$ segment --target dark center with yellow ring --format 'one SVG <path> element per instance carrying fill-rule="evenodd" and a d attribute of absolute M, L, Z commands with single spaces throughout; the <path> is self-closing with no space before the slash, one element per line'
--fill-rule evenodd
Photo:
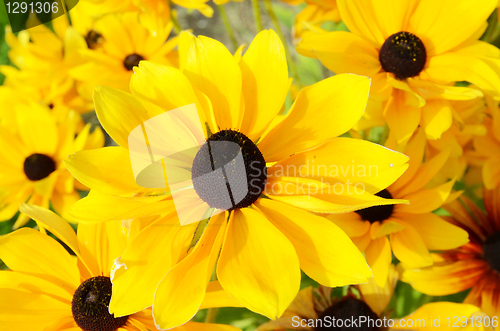
<path fill-rule="evenodd" d="M 365 302 L 353 297 L 349 297 L 343 299 L 329 307 L 320 315 L 319 319 L 322 320 L 321 325 L 317 321 L 315 331 L 327 331 L 332 329 L 356 331 L 377 331 L 382 329 L 377 326 L 377 320 L 380 320 L 378 316 Z M 360 317 L 366 318 L 366 322 L 361 324 L 360 322 Z M 353 326 L 353 321 L 357 322 Z M 345 324 L 349 322 L 349 326 Z"/>
<path fill-rule="evenodd" d="M 256 145 L 244 134 L 233 130 L 224 130 L 211 135 L 197 153 L 193 161 L 192 170 L 193 186 L 199 197 L 212 208 L 231 210 L 247 207 L 256 201 L 264 190 L 267 178 L 266 163 L 262 154 Z"/>
<path fill-rule="evenodd" d="M 78 287 L 74 294 L 72 302 L 72 311 L 73 317 L 77 325 L 84 331 L 114 331 L 126 324 L 128 316 L 115 318 L 114 315 L 109 313 L 109 304 L 111 299 L 112 289 L 112 284 L 109 277 L 98 276 L 86 280 Z"/>
<path fill-rule="evenodd" d="M 483 252 L 485 260 L 489 263 L 490 268 L 500 273 L 500 230 L 487 238 L 483 245 Z"/>
<path fill-rule="evenodd" d="M 104 37 L 101 34 L 94 30 L 90 30 L 85 37 L 85 40 L 89 49 L 95 49 L 104 41 Z"/>
<path fill-rule="evenodd" d="M 49 156 L 44 154 L 34 153 L 26 158 L 24 162 L 23 169 L 25 174 L 29 180 L 33 181 L 37 181 L 43 179 L 47 177 L 56 170 L 56 162 Z"/>
<path fill-rule="evenodd" d="M 411 77 L 417 76 L 423 69 L 425 65 L 427 56 L 425 46 L 419 38 L 411 33 L 407 32 L 398 32 L 386 39 L 379 52 L 379 60 L 384 71 L 393 73 L 397 79 L 402 80 Z"/>
<path fill-rule="evenodd" d="M 379 206 L 375 206 L 355 211 L 360 215 L 362 219 L 368 221 L 372 223 L 385 220 L 392 216 L 394 208 L 394 205 L 383 205 Z M 388 190 L 385 189 L 375 194 L 375 195 L 386 199 L 392 199 L 392 196 Z"/>
<path fill-rule="evenodd" d="M 145 59 L 141 55 L 134 53 L 134 54 L 128 55 L 125 59 L 123 63 L 125 68 L 129 71 L 133 70 L 134 67 L 139 65 L 139 62 Z"/>

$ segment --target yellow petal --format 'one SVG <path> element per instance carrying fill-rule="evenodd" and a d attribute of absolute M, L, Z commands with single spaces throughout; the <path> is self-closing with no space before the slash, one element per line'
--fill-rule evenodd
<path fill-rule="evenodd" d="M 71 307 L 68 303 L 64 303 L 47 295 L 23 292 L 10 289 L 1 288 L 0 291 L 0 296 L 3 300 L 0 300 L 0 327 L 4 330 L 20 331 L 41 329 L 50 324 L 56 319 L 66 316 L 71 313 Z"/>
<path fill-rule="evenodd" d="M 428 60 L 428 65 L 423 73 L 431 79 L 437 82 L 453 83 L 459 81 L 466 81 L 476 85 L 487 93 L 496 96 L 500 94 L 499 88 L 500 84 L 500 77 L 496 71 L 484 61 L 477 57 L 469 54 L 463 54 L 456 52 L 448 52 L 443 54 L 433 57 Z M 467 62 L 466 66 L 462 65 Z"/>
<path fill-rule="evenodd" d="M 294 246 L 297 253 L 302 270 L 309 276 L 324 286 L 334 287 L 366 282 L 373 275 L 362 255 L 345 233 L 334 224 L 326 219 L 286 205 L 282 203 L 261 198 L 255 205 L 271 222 L 274 226 L 286 236 Z"/>
<path fill-rule="evenodd" d="M 354 213 L 346 213 L 344 214 L 334 214 L 326 216 L 325 217 L 334 223 L 344 231 L 350 238 L 362 236 L 368 232 L 370 228 L 370 222 L 362 220 L 359 215 L 360 214 Z"/>
<path fill-rule="evenodd" d="M 314 147 L 351 129 L 360 118 L 366 108 L 370 82 L 368 78 L 351 74 L 341 74 L 326 79 L 306 88 L 302 89 L 287 116 L 271 131 L 262 140 L 259 146 L 267 162 L 277 161 L 296 153 Z"/>
<path fill-rule="evenodd" d="M 88 196 L 75 203 L 68 215 L 74 220 L 78 222 L 88 223 L 115 220 L 124 220 L 150 216 L 156 216 L 173 209 L 174 205 L 172 200 L 164 200 L 165 196 L 138 197 L 132 198 L 124 198 L 103 194 L 96 191 L 91 191 Z"/>
<path fill-rule="evenodd" d="M 183 66 L 183 71 L 193 86 L 208 96 L 213 106 L 215 118 L 220 128 L 226 129 L 238 129 L 244 115 L 242 114 L 241 103 L 242 75 L 237 63 L 229 51 L 219 42 L 213 39 L 201 36 L 198 39 L 191 35 L 191 39 L 186 37 L 184 42 L 181 40 L 179 47 L 186 47 L 186 49 L 180 51 L 180 56 L 186 56 L 181 62 Z"/>
<path fill-rule="evenodd" d="M 30 149 L 32 153 L 40 153 L 49 155 L 53 155 L 55 153 L 58 142 L 58 133 L 55 118 L 49 113 L 47 109 L 33 103 L 30 107 L 24 107 L 17 112 L 17 120 L 19 128 L 22 128 L 19 133 L 25 145 Z"/>
<path fill-rule="evenodd" d="M 433 211 L 439 208 L 447 199 L 455 182 L 454 180 L 453 180 L 434 188 L 430 189 L 423 189 L 413 193 L 404 196 L 404 198 L 409 200 L 411 204 L 398 206 L 394 208 L 397 212 L 416 213 L 420 214 L 423 213 L 428 213 Z"/>
<path fill-rule="evenodd" d="M 91 150 L 85 150 L 69 156 L 63 161 L 67 168 L 76 179 L 89 188 L 96 189 L 104 193 L 117 195 L 124 193 L 132 193 L 142 188 L 136 184 L 128 150 L 121 147 L 115 146 Z"/>
<path fill-rule="evenodd" d="M 375 7 L 381 5 L 373 3 L 376 1 L 367 0 L 359 2 L 346 0 L 338 0 L 337 2 L 343 22 L 347 25 L 348 29 L 358 36 L 362 36 L 366 38 L 375 46 L 380 47 L 388 36 L 384 36 L 384 34 L 375 15 Z M 394 22 L 395 16 L 390 18 Z M 381 7 L 385 9 L 386 5 Z"/>
<path fill-rule="evenodd" d="M 248 208 L 244 208 L 234 212 L 234 216 L 230 219 L 217 267 L 217 274 L 222 287 L 233 297 L 244 306 L 253 311 L 274 319 L 280 317 L 293 300 L 299 289 L 300 283 L 300 271 L 299 260 L 290 241 L 261 214 Z"/>
<path fill-rule="evenodd" d="M 115 263 L 113 267 L 112 274 L 113 292 L 109 308 L 111 313 L 114 313 L 115 317 L 124 316 L 132 314 L 142 310 L 152 305 L 157 286 L 167 273 L 177 261 L 172 250 L 172 241 L 179 228 L 178 221 L 174 213 L 171 216 L 160 219 L 142 230 L 132 241 L 127 247 L 122 256 Z"/>
<path fill-rule="evenodd" d="M 243 95 L 245 103 L 245 113 L 241 127 L 241 131 L 254 141 L 258 139 L 281 109 L 288 92 L 288 71 L 285 51 L 281 41 L 276 33 L 272 30 L 266 30 L 259 33 L 252 42 L 239 63 L 242 75 L 243 85 Z"/>
<path fill-rule="evenodd" d="M 399 214 L 398 217 L 405 222 L 411 225 L 415 229 L 417 230 L 420 236 L 429 250 L 447 250 L 459 247 L 469 242 L 468 233 L 460 227 L 450 224 L 435 214 L 429 213 L 425 213 L 423 214 L 404 214 L 406 215 Z"/>
<path fill-rule="evenodd" d="M 466 40 L 478 30 L 484 23 L 495 8 L 497 0 L 483 0 L 480 4 L 471 2 L 466 0 L 444 0 L 440 1 L 426 0 L 422 0 L 418 5 L 410 19 L 409 26 L 409 30 L 422 40 L 425 46 L 428 55 L 441 54 L 451 49 Z"/>
<path fill-rule="evenodd" d="M 202 304 L 206 289 L 215 264 L 215 259 L 219 253 L 223 235 L 224 235 L 226 213 L 221 213 L 211 218 L 209 224 L 206 228 L 200 240 L 190 253 L 180 262 L 173 267 L 160 282 L 156 291 L 153 304 L 153 315 L 157 328 L 162 329 L 168 329 L 182 325 L 191 319 L 196 313 Z"/>
<path fill-rule="evenodd" d="M 386 102 L 384 116 L 391 131 L 394 135 L 399 145 L 406 145 L 406 144 L 419 125 L 421 117 L 421 108 L 412 107 L 405 105 L 404 96 L 404 91 L 395 89 L 392 96 Z"/>
<path fill-rule="evenodd" d="M 487 160 L 486 161 L 482 169 L 482 176 L 485 187 L 490 190 L 494 189 L 500 182 L 500 156 L 494 155 Z"/>
<path fill-rule="evenodd" d="M 394 255 L 405 265 L 411 268 L 416 268 L 428 266 L 432 264 L 432 258 L 425 244 L 417 231 L 408 225 L 406 228 L 390 235 L 391 244 Z"/>
<path fill-rule="evenodd" d="M 98 86 L 94 92 L 94 100 L 96 113 L 100 122 L 106 131 L 117 144 L 125 148 L 128 148 L 128 138 L 133 129 L 154 116 L 164 113 L 163 109 L 147 101 L 120 90 L 103 86 Z"/>
<path fill-rule="evenodd" d="M 363 140 L 338 137 L 313 150 L 296 154 L 277 163 L 268 170 L 268 178 L 285 176 L 290 177 L 313 178 L 317 180 L 326 182 L 330 179 L 334 179 L 344 183 L 355 185 L 361 182 L 366 192 L 377 193 L 390 185 L 402 175 L 407 168 L 408 157 L 402 154 L 373 143 Z"/>
<path fill-rule="evenodd" d="M 240 303 L 230 296 L 224 290 L 221 285 L 219 281 L 213 281 L 208 284 L 204 300 L 200 308 L 201 309 L 219 307 L 244 307 Z"/>
<path fill-rule="evenodd" d="M 378 53 L 374 46 L 362 38 L 352 33 L 341 31 L 336 32 L 322 33 L 313 33 L 305 34 L 297 46 L 297 53 L 310 57 L 318 58 L 325 67 L 338 74 L 343 73 L 354 73 L 371 77 L 378 73 L 381 69 L 381 65 L 378 58 Z"/>
<path fill-rule="evenodd" d="M 392 253 L 390 243 L 387 237 L 385 236 L 376 239 L 371 241 L 365 252 L 366 261 L 372 270 L 375 283 L 382 288 L 386 286 L 392 259 Z"/>
<path fill-rule="evenodd" d="M 452 121 L 452 111 L 451 106 L 448 101 L 442 100 L 433 100 L 431 101 L 427 101 L 424 107 L 422 107 L 422 119 L 426 134 L 428 139 L 439 139 L 443 133 L 451 127 Z"/>
<path fill-rule="evenodd" d="M 36 274 L 44 277 L 51 278 L 55 281 L 59 282 L 62 288 L 73 289 L 77 288 L 80 284 L 80 276 L 76 265 L 76 261 L 71 256 L 58 242 L 48 236 L 30 228 L 22 228 L 0 238 L 0 257 L 9 268 L 17 272 L 23 272 L 31 274 Z"/>
<path fill-rule="evenodd" d="M 394 265 L 390 265 L 388 271 L 388 277 L 386 280 L 386 285 L 382 287 L 376 284 L 375 279 L 369 279 L 368 284 L 362 284 L 358 285 L 360 290 L 362 299 L 368 304 L 377 315 L 381 316 L 382 312 L 385 311 L 393 295 L 394 290 L 398 281 L 399 276 L 397 271 Z"/>

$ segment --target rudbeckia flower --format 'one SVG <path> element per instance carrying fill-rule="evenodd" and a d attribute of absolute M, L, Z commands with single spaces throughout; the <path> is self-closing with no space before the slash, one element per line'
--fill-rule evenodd
<path fill-rule="evenodd" d="M 150 309 L 126 316 L 116 317 L 109 313 L 109 303 L 112 292 L 110 270 L 114 259 L 120 255 L 129 240 L 136 234 L 134 225 L 125 229 L 120 222 L 113 222 L 94 224 L 79 224 L 77 235 L 68 223 L 50 211 L 36 206 L 24 205 L 20 209 L 45 227 L 67 246 L 76 256 L 70 254 L 60 243 L 48 236 L 30 228 L 19 229 L 0 238 L 0 257 L 11 270 L 0 270 L 0 329 L 18 331 L 33 330 L 63 330 L 104 331 L 127 330 L 131 331 L 144 330 L 156 330 Z M 184 326 L 177 328 L 176 331 L 193 330 L 236 331 L 235 326 L 197 323 L 189 323 Z"/>
<path fill-rule="evenodd" d="M 300 269 L 322 284 L 334 286 L 366 282 L 371 273 L 363 257 L 344 233 L 332 223 L 308 212 L 346 212 L 374 205 L 401 203 L 405 200 L 388 200 L 372 195 L 395 181 L 406 169 L 407 157 L 370 142 L 337 137 L 351 128 L 362 115 L 368 98 L 369 78 L 353 75 L 338 75 L 306 88 L 299 93 L 292 108 L 285 117 L 276 117 L 283 105 L 289 86 L 286 58 L 282 43 L 273 31 L 264 31 L 258 34 L 242 57 L 233 57 L 223 45 L 210 38 L 181 34 L 180 51 L 181 70 L 144 61 L 134 71 L 130 86 L 132 94 L 106 87 L 98 87 L 94 94 L 97 115 L 103 126 L 119 146 L 77 153 L 67 160 L 66 164 L 73 174 L 92 189 L 88 197 L 73 206 L 71 215 L 85 222 L 163 215 L 161 221 L 141 232 L 122 255 L 113 280 L 114 292 L 110 308 L 117 317 L 152 305 L 156 322 L 162 329 L 184 324 L 197 312 L 217 258 L 217 276 L 223 289 L 243 306 L 272 318 L 280 316 L 299 290 Z M 173 227 L 178 221 L 169 188 L 142 188 L 135 182 L 129 152 L 129 134 L 151 118 L 184 106 L 195 104 L 202 127 L 199 152 L 215 141 L 234 142 L 242 150 L 246 171 L 234 173 L 247 190 L 244 198 L 231 208 L 225 208 L 206 222 L 200 222 L 195 226 Z M 222 200 L 214 187 L 191 187 L 183 191 L 197 196 L 197 201 L 219 210 Z M 181 246 L 184 258 L 171 269 L 165 263 L 164 246 Z M 166 144 L 179 142 L 179 137 L 167 135 L 195 125 L 187 121 L 182 125 L 165 128 Z M 366 170 L 369 165 L 378 169 L 377 175 L 353 174 L 351 168 L 357 165 Z M 317 189 L 337 184 L 337 194 Z M 196 213 L 199 205 L 187 204 L 184 211 Z M 327 171 L 327 166 L 334 165 L 347 171 Z M 197 156 L 191 166 L 203 165 L 203 159 Z M 366 189 L 353 192 L 354 183 L 362 184 Z M 325 165 L 313 174 L 315 164 Z M 149 263 L 140 262 L 147 255 Z"/>
<path fill-rule="evenodd" d="M 32 99 L 48 105 L 53 104 L 61 104 L 83 113 L 91 110 L 92 105 L 81 98 L 77 92 L 77 82 L 68 74 L 68 70 L 84 62 L 77 50 L 86 48 L 85 43 L 79 34 L 70 26 L 66 15 L 60 16 L 51 21 L 54 32 L 39 21 L 33 14 L 27 22 L 36 21 L 28 24 L 40 24 L 32 28 L 20 32 L 17 36 L 12 33 L 9 26 L 6 30 L 5 39 L 10 48 L 8 55 L 10 60 L 16 66 L 4 65 L 0 66 L 0 72 L 5 75 L 4 85 L 11 87 L 20 93 L 25 95 Z"/>
<path fill-rule="evenodd" d="M 304 23 L 308 24 L 309 30 L 311 27 L 321 28 L 321 25 L 325 22 L 340 22 L 341 20 L 340 13 L 337 4 L 337 0 L 306 0 L 306 7 L 300 12 L 296 15 L 294 25 L 294 38 L 300 38 L 304 30 Z"/>
<path fill-rule="evenodd" d="M 351 32 L 340 31 L 324 33 L 307 33 L 298 45 L 297 51 L 303 55 L 319 59 L 329 69 L 336 73 L 355 73 L 373 78 L 370 99 L 383 103 L 383 116 L 400 145 L 405 145 L 419 125 L 423 126 L 429 139 L 436 139 L 451 126 L 453 117 L 448 100 L 472 99 L 481 95 L 479 91 L 453 85 L 458 81 L 466 81 L 474 84 L 487 94 L 494 96 L 500 96 L 500 50 L 494 46 L 478 40 L 486 27 L 486 20 L 495 8 L 497 0 L 484 0 L 478 3 L 465 0 L 446 1 L 423 0 L 418 2 L 412 1 L 365 0 L 359 1 L 337 0 L 340 16 Z"/>
<path fill-rule="evenodd" d="M 102 132 L 98 127 L 90 134 L 91 124 L 87 125 L 76 135 L 81 118 L 75 111 L 69 112 L 62 122 L 58 122 L 58 118 L 48 108 L 34 102 L 17 103 L 15 111 L 6 122 L 1 121 L 3 125 L 0 135 L 2 161 L 0 165 L 0 188 L 4 194 L 0 200 L 0 221 L 10 220 L 18 211 L 20 204 L 26 202 L 48 208 L 50 203 L 55 210 L 62 215 L 66 213 L 69 207 L 80 198 L 79 194 L 76 189 L 87 189 L 71 176 L 62 161 L 66 156 L 82 149 L 97 148 L 104 146 L 104 137 Z M 14 229 L 23 225 L 30 219 L 25 215 L 21 214 L 14 225 Z M 6 128 L 6 124 L 13 127 Z"/>
<path fill-rule="evenodd" d="M 426 294 L 438 296 L 452 294 L 471 289 L 464 302 L 478 306 L 490 316 L 500 316 L 500 265 L 500 220 L 499 216 L 500 196 L 500 190 L 497 186 L 494 190 L 484 190 L 484 202 L 486 209 L 486 214 L 482 211 L 468 199 L 464 197 L 445 206 L 446 210 L 450 212 L 452 216 L 447 218 L 451 222 L 467 231 L 469 235 L 470 242 L 456 249 L 433 254 L 434 266 L 428 268 L 418 269 L 406 268 L 402 276 L 402 280 L 409 283 L 417 290 Z"/>
<path fill-rule="evenodd" d="M 410 167 L 402 176 L 391 185 L 376 194 L 382 197 L 392 199 L 404 199 L 409 201 L 409 205 L 388 205 L 372 207 L 345 214 L 333 214 L 326 217 L 344 230 L 358 247 L 364 253 L 368 263 L 373 270 L 377 283 L 382 287 L 387 276 L 388 268 L 392 260 L 392 252 L 403 264 L 418 267 L 428 266 L 432 264 L 431 250 L 456 248 L 468 242 L 467 232 L 458 227 L 447 222 L 432 212 L 437 209 L 449 199 L 453 199 L 457 194 L 451 192 L 455 180 L 438 185 L 428 185 L 434 177 L 441 169 L 449 157 L 449 150 L 440 153 L 434 157 L 424 161 L 425 135 L 420 129 L 408 144 L 405 152 L 410 158 Z"/>
<path fill-rule="evenodd" d="M 141 25 L 147 28 L 153 34 L 160 34 L 164 33 L 165 27 L 170 23 L 171 15 L 171 10 L 169 1 L 161 0 L 81 0 L 79 6 L 81 11 L 88 15 L 96 16 L 98 17 L 104 14 L 124 12 L 137 12 L 140 16 Z M 205 16 L 212 17 L 213 13 L 213 9 L 207 4 L 208 0 L 172 0 L 173 4 L 189 9 L 196 9 Z"/>
<path fill-rule="evenodd" d="M 374 330 L 381 330 L 384 328 L 368 327 L 367 324 L 359 325 L 359 320 L 363 318 L 370 319 L 374 324 L 379 320 L 386 319 L 390 314 L 388 306 L 393 294 L 398 278 L 398 273 L 392 264 L 385 287 L 379 287 L 372 278 L 367 284 L 363 284 L 356 286 L 359 292 L 359 296 L 355 295 L 350 286 L 347 294 L 341 298 L 333 297 L 331 288 L 320 286 L 317 290 L 310 287 L 301 290 L 290 306 L 279 319 L 266 323 L 258 327 L 256 331 L 275 331 L 294 330 L 323 331 L 335 329 Z M 327 323 L 336 322 L 336 318 L 342 320 L 342 327 L 339 327 L 335 324 L 329 327 Z M 352 321 L 356 321 L 356 325 L 351 325 Z M 350 325 L 343 325 L 347 320 Z"/>
<path fill-rule="evenodd" d="M 178 57 L 176 49 L 177 41 L 176 37 L 166 41 L 172 29 L 172 23 L 159 34 L 153 35 L 148 32 L 144 26 L 140 24 L 137 13 L 127 13 L 123 14 L 108 14 L 95 22 L 93 28 L 86 37 L 87 44 L 103 39 L 98 48 L 94 47 L 80 49 L 79 54 L 87 61 L 82 64 L 70 69 L 70 75 L 75 79 L 82 82 L 78 92 L 85 98 L 91 101 L 94 88 L 98 85 L 109 86 L 129 91 L 129 84 L 134 68 L 143 60 L 150 60 L 156 63 L 174 66 L 178 66 Z"/>

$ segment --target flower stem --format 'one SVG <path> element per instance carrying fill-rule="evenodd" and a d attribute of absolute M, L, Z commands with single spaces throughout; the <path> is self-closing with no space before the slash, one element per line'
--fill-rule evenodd
<path fill-rule="evenodd" d="M 263 30 L 262 20 L 261 18 L 260 5 L 259 1 L 261 0 L 252 0 L 252 4 L 255 22 L 256 24 L 257 32 L 259 32 Z"/>
<path fill-rule="evenodd" d="M 206 318 L 205 319 L 205 323 L 215 323 L 217 315 L 218 309 L 219 308 L 209 308 L 207 314 Z"/>
<path fill-rule="evenodd" d="M 265 5 L 269 15 L 272 21 L 276 31 L 278 35 L 282 41 L 284 46 L 287 59 L 292 75 L 299 89 L 301 89 L 303 85 L 299 77 L 297 68 L 291 54 L 288 44 L 280 26 L 279 22 L 272 7 L 271 0 L 264 0 Z"/>
<path fill-rule="evenodd" d="M 234 31 L 231 25 L 227 14 L 223 5 L 218 5 L 218 8 L 223 22 L 230 39 L 234 49 L 235 51 L 238 47 L 238 43 L 234 33 Z"/>

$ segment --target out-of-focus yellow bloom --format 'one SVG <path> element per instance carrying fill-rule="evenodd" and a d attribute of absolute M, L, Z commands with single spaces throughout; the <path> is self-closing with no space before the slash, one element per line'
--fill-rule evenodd
<path fill-rule="evenodd" d="M 79 194 L 75 189 L 88 189 L 78 182 L 67 170 L 62 161 L 68 155 L 84 149 L 98 148 L 104 146 L 104 137 L 102 132 L 98 127 L 90 134 L 91 125 L 88 124 L 76 135 L 81 118 L 75 111 L 70 111 L 63 117 L 58 117 L 47 107 L 32 101 L 16 99 L 16 107 L 12 109 L 2 109 L 1 116 L 2 128 L 0 132 L 0 154 L 3 160 L 0 164 L 0 188 L 3 194 L 0 200 L 0 221 L 10 220 L 18 211 L 20 204 L 26 202 L 47 208 L 51 205 L 56 211 L 62 215 L 66 214 L 70 206 L 80 198 Z M 14 228 L 20 227 L 30 219 L 22 213 L 14 224 Z"/>
<path fill-rule="evenodd" d="M 134 67 L 138 65 L 141 60 L 148 60 L 160 64 L 178 66 L 178 52 L 174 49 L 177 45 L 177 37 L 167 40 L 172 28 L 172 23 L 160 34 L 152 35 L 140 24 L 137 13 L 126 13 L 124 14 L 109 14 L 96 21 L 89 33 L 93 34 L 94 40 L 100 41 L 94 47 L 81 49 L 79 53 L 86 61 L 79 65 L 72 68 L 69 72 L 74 79 L 82 82 L 79 86 L 79 92 L 86 100 L 92 100 L 92 96 L 95 86 L 100 85 L 117 88 L 129 92 L 130 77 L 132 76 Z"/>

